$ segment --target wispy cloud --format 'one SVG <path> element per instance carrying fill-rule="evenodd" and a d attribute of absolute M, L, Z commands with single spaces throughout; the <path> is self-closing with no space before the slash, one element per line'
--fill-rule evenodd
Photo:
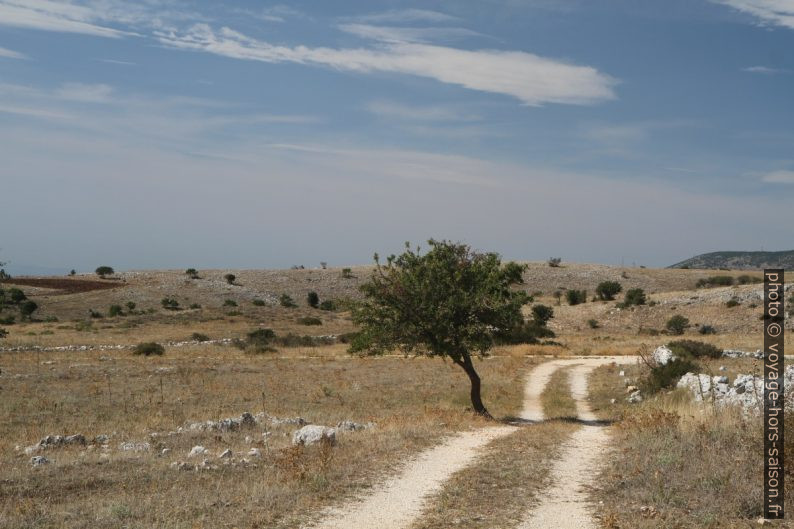
<path fill-rule="evenodd" d="M 768 183 L 787 184 L 794 184 L 794 171 L 786 170 L 778 170 L 766 174 L 762 176 L 761 180 Z"/>
<path fill-rule="evenodd" d="M 764 66 L 760 65 L 756 66 L 752 66 L 748 67 L 742 69 L 742 71 L 750 73 L 754 73 L 768 75 L 790 73 L 790 70 L 783 69 Z"/>
<path fill-rule="evenodd" d="M 137 65 L 137 63 L 129 61 L 126 61 L 114 59 L 97 59 L 101 62 L 112 64 L 130 66 Z"/>
<path fill-rule="evenodd" d="M 366 104 L 366 109 L 371 113 L 380 117 L 410 121 L 443 122 L 464 122 L 479 121 L 482 117 L 471 112 L 445 105 L 408 105 L 396 102 L 385 100 L 375 100 Z"/>
<path fill-rule="evenodd" d="M 206 24 L 196 24 L 185 32 L 156 32 L 162 44 L 181 49 L 202 51 L 239 59 L 276 63 L 283 62 L 317 65 L 361 73 L 380 72 L 399 73 L 431 78 L 444 83 L 459 85 L 474 90 L 513 96 L 528 105 L 541 105 L 545 103 L 590 104 L 615 98 L 613 88 L 616 80 L 592 67 L 575 65 L 519 51 L 481 50 L 467 50 L 435 45 L 412 43 L 382 43 L 370 48 L 341 49 L 324 47 L 313 48 L 301 45 L 293 47 L 276 45 L 252 38 L 226 27 L 216 31 Z"/>
<path fill-rule="evenodd" d="M 122 31 L 98 24 L 103 18 L 101 11 L 92 9 L 88 6 L 75 4 L 68 2 L 59 2 L 48 0 L 1 0 L 0 5 L 0 25 L 28 28 L 50 31 L 78 33 L 106 37 L 120 37 L 124 35 Z"/>
<path fill-rule="evenodd" d="M 6 48 L 0 47 L 0 58 L 23 59 L 29 58 L 24 54 Z"/>
<path fill-rule="evenodd" d="M 363 22 L 376 23 L 399 23 L 422 22 L 449 22 L 458 20 L 457 17 L 437 11 L 413 8 L 415 9 L 390 10 L 383 12 L 351 17 L 350 18 Z"/>
<path fill-rule="evenodd" d="M 464 28 L 454 27 L 403 27 L 381 26 L 355 23 L 357 24 L 343 24 L 338 27 L 343 31 L 363 38 L 395 43 L 406 42 L 427 42 L 449 41 L 473 37 L 485 37 L 481 33 Z"/>
<path fill-rule="evenodd" d="M 58 88 L 55 93 L 56 97 L 67 100 L 80 102 L 95 103 L 106 103 L 110 101 L 113 95 L 113 89 L 109 85 L 101 84 L 67 83 Z"/>
<path fill-rule="evenodd" d="M 758 18 L 762 24 L 775 25 L 794 29 L 794 1 L 790 0 L 711 0 L 718 3 L 730 6 L 738 10 L 752 15 Z"/>

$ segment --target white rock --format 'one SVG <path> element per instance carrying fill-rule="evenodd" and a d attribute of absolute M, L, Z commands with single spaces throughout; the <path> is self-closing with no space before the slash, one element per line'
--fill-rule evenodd
<path fill-rule="evenodd" d="M 188 457 L 194 457 L 204 455 L 208 453 L 209 451 L 208 449 L 200 445 L 195 445 L 190 451 L 188 455 Z"/>
<path fill-rule="evenodd" d="M 294 432 L 292 442 L 295 445 L 301 444 L 304 445 L 310 445 L 320 441 L 326 438 L 331 444 L 335 444 L 336 440 L 336 432 L 334 428 L 318 425 L 307 425 Z"/>
<path fill-rule="evenodd" d="M 617 403 L 616 402 L 616 400 L 617 399 L 614 398 L 610 399 L 610 403 L 613 404 Z"/>
<path fill-rule="evenodd" d="M 665 365 L 672 360 L 675 359 L 675 356 L 669 348 L 663 345 L 656 348 L 652 354 L 653 360 L 659 365 Z"/>
<path fill-rule="evenodd" d="M 720 366 L 719 369 L 719 371 L 725 371 L 727 370 L 726 366 Z"/>
<path fill-rule="evenodd" d="M 231 458 L 233 454 L 231 449 L 227 449 L 218 455 L 218 457 L 224 459 Z"/>
<path fill-rule="evenodd" d="M 31 465 L 35 467 L 43 465 L 51 463 L 50 462 L 50 460 L 43 456 L 35 456 L 30 459 L 30 461 Z"/>
<path fill-rule="evenodd" d="M 161 456 L 165 456 L 169 454 L 171 451 L 171 449 L 169 448 L 163 448 L 160 453 Z"/>
<path fill-rule="evenodd" d="M 628 403 L 638 403 L 642 401 L 643 400 L 641 394 L 642 393 L 638 390 L 637 390 L 632 393 L 631 393 L 627 399 Z"/>
<path fill-rule="evenodd" d="M 350 420 L 346 420 L 338 423 L 336 427 L 336 432 L 348 432 L 359 431 L 373 428 L 374 424 L 371 422 L 364 424 L 356 423 Z"/>
<path fill-rule="evenodd" d="M 620 377 L 624 377 L 625 376 L 625 372 L 626 371 L 622 370 L 618 372 Z"/>
<path fill-rule="evenodd" d="M 247 455 L 250 457 L 260 458 L 261 456 L 261 451 L 257 448 L 251 448 L 248 453 Z"/>
<path fill-rule="evenodd" d="M 122 442 L 119 446 L 119 450 L 124 451 L 131 451 L 135 452 L 150 451 L 151 445 L 147 442 L 135 443 L 137 442 Z"/>

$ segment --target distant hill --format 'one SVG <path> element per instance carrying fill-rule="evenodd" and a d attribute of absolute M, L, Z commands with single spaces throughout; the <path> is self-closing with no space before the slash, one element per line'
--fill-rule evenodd
<path fill-rule="evenodd" d="M 731 269 L 741 269 L 754 270 L 766 268 L 783 268 L 787 270 L 794 270 L 794 250 L 773 252 L 757 251 L 724 251 L 701 254 L 670 266 L 669 268 L 714 269 L 722 268 Z"/>

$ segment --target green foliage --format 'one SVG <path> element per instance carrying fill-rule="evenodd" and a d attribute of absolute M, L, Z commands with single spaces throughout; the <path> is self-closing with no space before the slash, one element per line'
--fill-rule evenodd
<path fill-rule="evenodd" d="M 191 340 L 198 342 L 206 342 L 210 340 L 209 336 L 205 334 L 197 332 L 193 332 L 191 336 Z"/>
<path fill-rule="evenodd" d="M 198 279 L 199 277 L 198 271 L 194 268 L 189 268 L 185 270 L 185 274 L 190 278 L 193 279 Z"/>
<path fill-rule="evenodd" d="M 740 301 L 737 298 L 733 297 L 725 303 L 726 307 L 731 308 L 741 305 Z"/>
<path fill-rule="evenodd" d="M 589 327 L 592 329 L 596 329 L 600 327 L 600 326 L 597 320 L 593 319 L 589 319 L 587 322 Z"/>
<path fill-rule="evenodd" d="M 283 293 L 279 298 L 279 302 L 282 307 L 293 308 L 297 307 L 297 305 L 294 301 L 292 297 L 285 293 Z"/>
<path fill-rule="evenodd" d="M 624 308 L 636 305 L 644 305 L 646 302 L 646 296 L 643 289 L 639 288 L 634 288 L 626 291 L 624 298 L 624 302 L 620 305 Z"/>
<path fill-rule="evenodd" d="M 737 277 L 736 280 L 739 285 L 744 285 L 758 283 L 763 283 L 763 277 L 759 276 L 753 276 L 744 274 Z"/>
<path fill-rule="evenodd" d="M 656 366 L 651 369 L 649 374 L 644 383 L 645 389 L 651 393 L 674 387 L 682 376 L 688 372 L 698 372 L 698 365 L 686 358 L 676 358 L 663 365 Z"/>
<path fill-rule="evenodd" d="M 562 260 L 560 257 L 551 257 L 547 262 L 548 266 L 553 267 L 560 267 Z"/>
<path fill-rule="evenodd" d="M 534 320 L 540 324 L 545 325 L 548 321 L 554 317 L 554 312 L 553 308 L 542 304 L 538 304 L 533 306 L 531 310 Z"/>
<path fill-rule="evenodd" d="M 350 268 L 343 268 L 342 271 L 342 278 L 349 279 L 354 277 L 352 273 L 352 269 Z"/>
<path fill-rule="evenodd" d="M 677 340 L 667 343 L 670 349 L 677 357 L 692 358 L 699 358 L 703 357 L 714 358 L 721 358 L 723 350 L 711 344 L 694 340 Z"/>
<path fill-rule="evenodd" d="M 231 299 L 228 299 L 224 300 L 223 306 L 233 307 L 237 307 L 238 306 L 237 302 Z"/>
<path fill-rule="evenodd" d="M 89 309 L 89 314 L 90 318 L 95 319 L 100 319 L 104 318 L 104 316 L 101 312 L 93 310 L 94 309 Z"/>
<path fill-rule="evenodd" d="M 255 306 L 265 306 L 266 304 L 266 302 L 264 300 L 260 299 L 254 299 L 251 303 Z"/>
<path fill-rule="evenodd" d="M 224 275 L 224 278 L 228 284 L 232 285 L 235 283 L 236 277 L 234 274 L 228 273 Z"/>
<path fill-rule="evenodd" d="M 587 300 L 587 290 L 580 290 L 572 289 L 566 291 L 566 299 L 569 305 L 577 305 L 581 303 L 585 303 Z"/>
<path fill-rule="evenodd" d="M 9 315 L 2 318 L 0 318 L 0 324 L 5 325 L 12 325 L 15 323 L 16 317 L 13 315 Z"/>
<path fill-rule="evenodd" d="M 717 334 L 717 331 L 715 327 L 709 324 L 705 324 L 701 326 L 700 326 L 698 330 L 699 333 L 703 335 L 708 335 Z"/>
<path fill-rule="evenodd" d="M 11 288 L 6 291 L 6 296 L 9 301 L 13 304 L 17 305 L 28 299 L 22 290 L 18 288 Z"/>
<path fill-rule="evenodd" d="M 614 300 L 615 295 L 616 295 L 622 291 L 622 287 L 620 283 L 616 281 L 602 281 L 596 288 L 596 294 L 600 300 Z"/>
<path fill-rule="evenodd" d="M 335 311 L 339 309 L 339 304 L 336 300 L 331 299 L 322 301 L 319 305 L 319 310 L 330 311 Z"/>
<path fill-rule="evenodd" d="M 195 310 L 197 309 L 201 309 L 201 305 L 197 303 L 193 303 L 189 305 L 189 309 Z"/>
<path fill-rule="evenodd" d="M 173 298 L 166 297 L 161 300 L 161 305 L 167 310 L 179 310 L 179 302 Z"/>
<path fill-rule="evenodd" d="M 726 286 L 730 286 L 734 284 L 734 279 L 732 276 L 722 275 L 715 276 L 711 276 L 707 278 L 703 278 L 699 279 L 696 283 L 696 288 L 709 287 Z"/>
<path fill-rule="evenodd" d="M 247 352 L 254 353 L 272 352 L 276 350 L 271 345 L 276 336 L 272 330 L 267 328 L 259 329 L 247 333 L 246 340 L 243 344 L 243 349 Z"/>
<path fill-rule="evenodd" d="M 297 322 L 300 324 L 308 326 L 313 326 L 320 325 L 322 324 L 322 320 L 318 318 L 314 317 L 300 317 L 302 318 L 298 318 Z"/>
<path fill-rule="evenodd" d="M 19 306 L 20 315 L 22 319 L 30 319 L 33 313 L 38 309 L 38 305 L 33 301 L 27 300 L 22 302 Z"/>
<path fill-rule="evenodd" d="M 158 343 L 154 342 L 145 342 L 137 344 L 133 350 L 133 355 L 140 355 L 149 356 L 156 355 L 160 356 L 164 354 L 165 350 L 163 346 Z"/>
<path fill-rule="evenodd" d="M 114 304 L 109 307 L 108 312 L 108 316 L 111 317 L 115 317 L 122 316 L 124 315 L 122 307 L 120 305 Z"/>
<path fill-rule="evenodd" d="M 319 297 L 317 293 L 317 292 L 312 291 L 307 294 L 307 303 L 309 306 L 313 308 L 317 308 L 319 304 Z"/>
<path fill-rule="evenodd" d="M 104 279 L 106 275 L 112 275 L 115 273 L 113 268 L 109 266 L 99 266 L 95 271 L 96 275 L 100 276 L 99 277 Z"/>
<path fill-rule="evenodd" d="M 69 275 L 70 276 L 74 276 L 76 275 L 76 271 L 77 270 L 74 269 L 70 270 Z"/>
<path fill-rule="evenodd" d="M 681 315 L 674 315 L 668 320 L 666 324 L 666 328 L 669 333 L 676 335 L 680 335 L 684 334 L 685 330 L 690 327 L 690 323 L 689 319 Z"/>
<path fill-rule="evenodd" d="M 135 310 L 136 306 L 136 303 L 132 301 L 128 301 L 126 304 L 126 306 L 129 312 L 131 313 Z"/>
<path fill-rule="evenodd" d="M 0 328 L 0 339 L 4 338 L 8 335 L 8 331 L 6 329 Z"/>
<path fill-rule="evenodd" d="M 361 288 L 366 299 L 353 308 L 353 320 L 362 329 L 351 344 L 350 352 L 365 352 L 369 354 L 381 354 L 395 349 L 421 355 L 447 357 L 464 370 L 470 379 L 472 406 L 477 413 L 489 416 L 480 398 L 480 379 L 472 363 L 472 355 L 485 356 L 500 335 L 522 325 L 521 307 L 529 301 L 527 294 L 511 287 L 522 282 L 522 274 L 526 267 L 512 262 L 503 265 L 498 254 L 475 252 L 467 245 L 443 241 L 429 240 L 430 249 L 423 254 L 407 245 L 402 255 L 389 257 L 384 266 L 375 255 L 376 268 L 370 279 Z"/>

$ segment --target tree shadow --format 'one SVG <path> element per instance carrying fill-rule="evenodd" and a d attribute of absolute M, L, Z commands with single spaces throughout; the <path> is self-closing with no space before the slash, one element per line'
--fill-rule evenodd
<path fill-rule="evenodd" d="M 541 420 L 534 420 L 511 416 L 506 416 L 499 422 L 514 426 L 527 426 L 537 424 L 559 422 L 572 423 L 589 426 L 608 426 L 614 423 L 614 420 L 603 420 L 599 419 L 591 420 L 587 420 L 572 416 L 559 417 Z"/>

